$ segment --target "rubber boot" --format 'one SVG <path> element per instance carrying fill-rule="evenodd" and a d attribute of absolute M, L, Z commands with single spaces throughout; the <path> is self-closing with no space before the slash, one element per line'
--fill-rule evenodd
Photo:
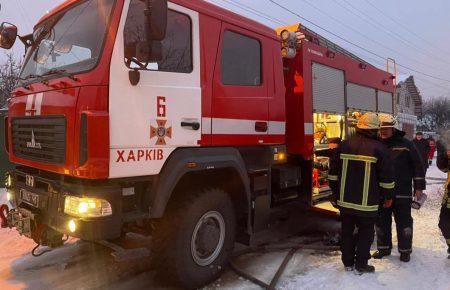
<path fill-rule="evenodd" d="M 375 259 L 381 259 L 386 256 L 390 256 L 391 254 L 391 250 L 384 249 L 382 250 L 378 250 L 371 256 Z"/>
<path fill-rule="evenodd" d="M 374 273 L 375 271 L 375 267 L 370 265 L 366 265 L 362 266 L 356 266 L 355 269 L 356 270 L 355 274 L 357 275 L 361 275 L 365 273 Z"/>
<path fill-rule="evenodd" d="M 410 254 L 408 253 L 401 253 L 400 257 L 400 261 L 401 261 L 406 263 L 410 261 Z"/>

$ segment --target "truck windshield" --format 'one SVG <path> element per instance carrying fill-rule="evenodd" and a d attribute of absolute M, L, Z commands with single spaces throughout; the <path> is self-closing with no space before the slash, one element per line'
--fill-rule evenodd
<path fill-rule="evenodd" d="M 72 74 L 87 71 L 93 68 L 97 63 L 100 57 L 113 5 L 115 0 L 89 0 L 83 1 L 79 4 L 52 16 L 37 26 L 33 34 L 33 45 L 28 48 L 20 78 L 22 82 L 29 82 L 39 77 L 55 75 L 59 73 Z"/>

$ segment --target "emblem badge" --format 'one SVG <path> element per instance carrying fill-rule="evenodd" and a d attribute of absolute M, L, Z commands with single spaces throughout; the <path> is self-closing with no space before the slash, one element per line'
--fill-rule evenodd
<path fill-rule="evenodd" d="M 156 120 L 156 126 L 151 126 L 150 131 L 150 139 L 157 138 L 156 143 L 157 146 L 166 145 L 166 137 L 170 139 L 172 138 L 172 125 L 171 127 L 167 120 Z"/>
<path fill-rule="evenodd" d="M 41 143 L 36 142 L 35 135 L 34 136 L 34 132 L 32 129 L 31 134 L 31 141 L 26 143 L 27 148 L 40 149 L 42 149 L 41 144 Z"/>

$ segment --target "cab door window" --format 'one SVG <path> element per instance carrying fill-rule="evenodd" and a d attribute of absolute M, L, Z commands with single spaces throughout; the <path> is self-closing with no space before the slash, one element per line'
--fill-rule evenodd
<path fill-rule="evenodd" d="M 221 64 L 221 76 L 223 85 L 248 86 L 260 86 L 262 82 L 261 49 L 261 45 L 259 41 L 255 39 L 228 30 L 224 31 Z"/>
<path fill-rule="evenodd" d="M 181 73 L 190 73 L 193 69 L 192 44 L 192 24 L 189 16 L 173 10 L 168 11 L 168 20 L 166 35 L 165 39 L 161 42 L 162 50 L 162 60 L 151 63 L 145 63 L 139 62 L 136 58 L 136 46 L 138 42 L 145 40 L 145 17 L 144 13 L 145 5 L 144 1 L 136 0 L 131 0 L 124 31 L 125 64 L 130 68 L 134 69 L 158 71 Z"/>

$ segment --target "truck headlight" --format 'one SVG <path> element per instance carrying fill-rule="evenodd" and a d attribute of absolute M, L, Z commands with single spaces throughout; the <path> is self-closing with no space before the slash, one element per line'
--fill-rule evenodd
<path fill-rule="evenodd" d="M 66 196 L 65 198 L 64 213 L 72 216 L 79 217 L 95 218 L 99 217 L 103 217 L 112 215 L 112 209 L 111 204 L 107 201 L 102 199 L 92 198 L 87 198 L 83 197 L 83 198 L 72 196 Z"/>

